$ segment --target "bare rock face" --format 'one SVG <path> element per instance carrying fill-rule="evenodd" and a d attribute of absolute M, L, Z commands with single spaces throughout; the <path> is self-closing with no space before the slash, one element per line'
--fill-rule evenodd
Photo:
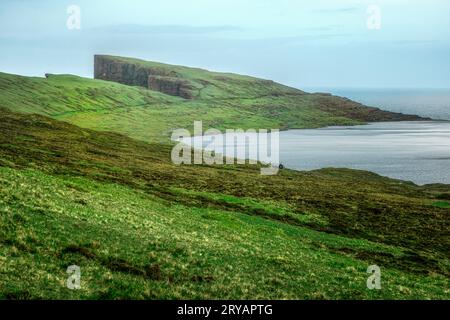
<path fill-rule="evenodd" d="M 174 77 L 149 75 L 148 80 L 148 87 L 149 89 L 165 93 L 170 95 L 177 96 L 187 99 L 193 99 L 192 91 L 194 88 L 190 85 L 188 81 Z"/>
<path fill-rule="evenodd" d="M 182 97 L 186 99 L 193 99 L 192 88 L 188 81 L 178 78 L 176 73 L 172 71 L 168 71 L 161 68 L 142 67 L 136 64 L 117 61 L 108 57 L 102 56 L 95 56 L 94 67 L 94 78 L 104 80 L 117 82 L 122 84 L 145 87 L 151 90 L 159 91 L 166 94 Z"/>
<path fill-rule="evenodd" d="M 134 64 L 127 64 L 105 58 L 100 56 L 96 56 L 94 66 L 94 78 L 97 79 L 112 81 L 128 85 L 135 85 L 140 86 L 147 87 L 148 75 L 148 70 L 138 69 Z"/>

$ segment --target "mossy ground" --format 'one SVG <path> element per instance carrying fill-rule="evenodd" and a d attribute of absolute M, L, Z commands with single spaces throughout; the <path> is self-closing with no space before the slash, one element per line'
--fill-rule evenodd
<path fill-rule="evenodd" d="M 112 298 L 163 299 L 193 299 L 197 298 L 216 299 L 298 299 L 331 298 L 335 299 L 412 298 L 448 298 L 447 278 L 439 273 L 417 274 L 382 265 L 382 290 L 376 291 L 368 290 L 366 285 L 368 261 L 358 259 L 353 253 L 364 252 L 367 256 L 388 255 L 401 260 L 402 250 L 397 247 L 382 245 L 362 239 L 352 239 L 241 213 L 171 204 L 151 195 L 120 185 L 96 182 L 85 178 L 49 176 L 38 171 L 0 168 L 1 198 L 0 204 L 1 220 L 1 298 L 77 298 L 100 299 Z M 66 267 L 74 264 L 80 266 L 82 274 L 81 290 L 70 290 L 65 287 Z"/>
<path fill-rule="evenodd" d="M 0 297 L 10 299 L 64 298 L 87 299 L 263 299 L 449 299 L 449 209 L 441 204 L 450 191 L 445 185 L 423 186 L 382 177 L 368 172 L 340 169 L 299 172 L 283 169 L 277 176 L 260 176 L 259 166 L 241 165 L 215 166 L 174 166 L 170 160 L 171 144 L 142 142 L 116 133 L 92 131 L 37 115 L 24 115 L 0 109 Z M 82 274 L 81 290 L 70 290 L 65 286 L 67 266 L 80 265 Z M 378 264 L 382 271 L 382 290 L 367 290 L 367 266 Z"/>

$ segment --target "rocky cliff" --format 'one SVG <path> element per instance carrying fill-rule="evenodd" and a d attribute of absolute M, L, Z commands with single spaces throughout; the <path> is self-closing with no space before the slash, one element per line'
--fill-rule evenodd
<path fill-rule="evenodd" d="M 186 99 L 192 99 L 194 96 L 192 91 L 194 88 L 188 81 L 179 78 L 177 73 L 173 71 L 168 71 L 162 68 L 154 67 L 142 67 L 142 65 L 129 62 L 124 62 L 105 56 L 96 55 L 94 59 L 94 78 L 103 80 L 112 81 L 128 85 L 139 86 L 158 91 L 175 96 L 179 96 Z"/>
<path fill-rule="evenodd" d="M 186 99 L 193 99 L 193 92 L 194 88 L 188 81 L 174 77 L 154 75 L 149 75 L 148 80 L 148 88 L 152 90 L 159 91 L 171 95 L 175 96 L 179 96 Z"/>

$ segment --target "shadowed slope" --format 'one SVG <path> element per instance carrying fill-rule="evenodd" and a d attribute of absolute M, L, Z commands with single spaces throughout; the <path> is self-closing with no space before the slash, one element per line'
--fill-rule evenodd
<path fill-rule="evenodd" d="M 419 187 L 414 184 L 386 178 L 368 172 L 342 169 L 329 169 L 307 172 L 283 170 L 277 176 L 260 176 L 258 166 L 175 166 L 170 161 L 170 145 L 145 143 L 114 133 L 101 133 L 85 129 L 37 115 L 20 115 L 2 109 L 1 116 L 0 165 L 15 168 L 37 168 L 51 174 L 81 175 L 95 180 L 118 183 L 147 192 L 167 201 L 194 207 L 213 208 L 241 212 L 300 226 L 306 226 L 317 230 L 404 247 L 412 259 L 419 259 L 415 269 L 424 263 L 437 272 L 448 272 L 447 265 L 436 262 L 445 257 L 449 245 L 446 233 L 449 228 L 448 209 L 435 205 L 450 188 L 441 186 L 437 194 L 434 188 Z"/>

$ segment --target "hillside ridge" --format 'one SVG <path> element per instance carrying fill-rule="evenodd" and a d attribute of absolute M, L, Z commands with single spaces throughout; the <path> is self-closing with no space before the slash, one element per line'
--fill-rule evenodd
<path fill-rule="evenodd" d="M 90 79 L 72 75 L 62 75 L 46 74 L 46 78 L 30 77 L 0 73 L 0 105 L 14 111 L 41 114 L 86 128 L 103 131 L 112 131 L 124 134 L 136 139 L 151 142 L 167 142 L 174 129 L 182 128 L 192 130 L 194 121 L 203 121 L 204 129 L 213 128 L 221 130 L 232 129 L 302 129 L 341 125 L 354 125 L 380 121 L 424 120 L 418 116 L 395 113 L 365 106 L 349 99 L 325 94 L 311 94 L 270 81 L 236 74 L 211 72 L 201 69 L 170 65 L 127 58 L 107 56 L 96 56 L 97 65 L 96 74 L 106 74 L 100 70 L 110 70 L 116 78 L 104 79 Z M 148 75 L 147 68 L 157 70 L 156 74 Z M 126 75 L 128 69 L 131 73 L 125 79 L 121 78 L 124 71 Z M 99 68 L 99 61 L 106 61 L 103 67 Z"/>
<path fill-rule="evenodd" d="M 280 95 L 284 94 L 299 95 L 306 94 L 303 91 L 277 83 L 271 80 L 264 79 L 232 73 L 216 72 L 203 69 L 143 60 L 131 58 L 102 55 L 94 55 L 94 78 L 104 80 L 112 81 L 128 85 L 135 85 L 188 99 L 229 97 L 255 97 L 254 93 L 260 93 L 256 96 L 269 95 Z M 234 87 L 227 88 L 227 85 L 232 85 L 239 84 L 245 89 L 246 86 L 252 85 L 255 92 L 246 92 L 233 91 Z M 211 87 L 213 87 L 218 91 L 213 94 Z M 202 95 L 202 91 L 210 91 L 212 92 Z"/>
<path fill-rule="evenodd" d="M 135 85 L 174 96 L 178 96 L 187 99 L 218 100 L 260 98 L 310 95 L 317 98 L 320 103 L 318 109 L 327 112 L 349 117 L 354 120 L 369 121 L 384 121 L 421 120 L 421 117 L 414 115 L 408 115 L 380 110 L 379 108 L 368 107 L 349 99 L 335 96 L 328 93 L 307 93 L 299 89 L 286 86 L 270 80 L 230 73 L 215 72 L 199 68 L 195 68 L 130 58 L 105 55 L 94 55 L 94 78 L 104 80 L 116 82 L 128 85 Z M 368 111 L 366 116 L 360 115 L 359 108 L 364 108 Z M 250 86 L 253 92 L 248 92 Z M 236 86 L 241 87 L 236 90 Z"/>

